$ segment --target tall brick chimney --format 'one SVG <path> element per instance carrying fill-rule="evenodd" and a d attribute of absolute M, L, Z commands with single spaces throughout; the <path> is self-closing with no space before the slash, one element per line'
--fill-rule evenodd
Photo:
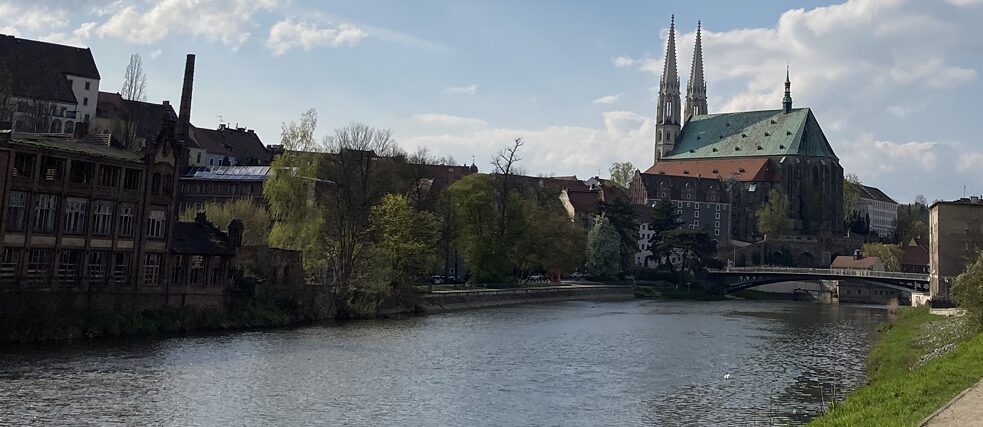
<path fill-rule="evenodd" d="M 188 54 L 186 62 L 181 101 L 179 109 L 179 114 L 177 128 L 178 132 L 178 138 L 186 138 L 190 123 L 192 95 L 193 89 L 195 58 L 195 54 Z"/>

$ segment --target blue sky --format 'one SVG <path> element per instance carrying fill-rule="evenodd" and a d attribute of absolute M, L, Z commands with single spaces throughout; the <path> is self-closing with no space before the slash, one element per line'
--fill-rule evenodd
<path fill-rule="evenodd" d="M 629 160 L 643 170 L 652 163 L 652 118 L 655 108 L 653 88 L 657 86 L 670 14 L 677 15 L 681 82 L 685 87 L 697 19 L 704 22 L 704 53 L 710 112 L 780 108 L 785 63 L 790 64 L 795 105 L 812 107 L 846 170 L 904 202 L 919 194 L 944 199 L 983 192 L 983 126 L 978 118 L 983 91 L 983 40 L 977 27 L 983 20 L 983 0 L 852 0 L 844 2 L 726 1 L 661 2 L 643 1 L 473 1 L 77 0 L 0 0 L 0 33 L 91 47 L 103 78 L 100 89 L 118 92 L 129 53 L 142 54 L 148 76 L 149 102 L 178 101 L 185 53 L 198 54 L 192 121 L 202 127 L 217 127 L 220 116 L 225 122 L 256 129 L 266 144 L 278 143 L 280 126 L 310 108 L 318 109 L 320 135 L 354 120 L 391 129 L 407 151 L 426 145 L 436 154 L 453 156 L 460 164 L 475 161 L 485 171 L 492 154 L 516 136 L 528 140 L 522 166 L 531 174 L 605 175 L 610 162 Z"/>

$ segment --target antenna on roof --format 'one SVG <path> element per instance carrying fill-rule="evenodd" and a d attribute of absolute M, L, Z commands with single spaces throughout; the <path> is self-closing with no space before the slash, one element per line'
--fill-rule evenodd
<path fill-rule="evenodd" d="M 219 119 L 219 123 L 221 124 L 224 123 L 224 119 L 222 115 L 218 115 L 217 118 Z"/>

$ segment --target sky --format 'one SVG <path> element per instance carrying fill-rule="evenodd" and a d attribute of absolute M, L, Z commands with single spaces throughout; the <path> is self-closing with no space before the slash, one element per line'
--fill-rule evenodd
<path fill-rule="evenodd" d="M 781 108 L 786 64 L 790 69 L 795 107 L 811 107 L 845 170 L 903 203 L 920 194 L 931 200 L 983 194 L 983 34 L 983 0 L 713 1 L 403 0 L 0 0 L 0 33 L 91 48 L 101 75 L 100 90 L 118 92 L 130 54 L 141 54 L 148 79 L 148 101 L 178 103 L 186 53 L 197 54 L 192 121 L 198 127 L 216 127 L 221 123 L 254 129 L 266 144 L 279 144 L 281 126 L 311 108 L 317 109 L 319 136 L 356 121 L 392 130 L 399 144 L 410 152 L 420 147 L 488 171 L 493 154 L 519 136 L 525 140 L 521 166 L 532 175 L 606 176 L 612 162 L 629 161 L 642 171 L 652 165 L 656 98 L 670 18 L 675 13 L 681 85 L 686 88 L 697 21 L 702 20 L 705 70 L 710 113 Z"/>

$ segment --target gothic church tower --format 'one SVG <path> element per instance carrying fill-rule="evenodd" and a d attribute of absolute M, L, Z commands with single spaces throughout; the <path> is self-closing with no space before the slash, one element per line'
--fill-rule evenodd
<path fill-rule="evenodd" d="M 688 120 L 693 116 L 704 115 L 708 114 L 706 84 L 704 80 L 701 34 L 701 22 L 698 23 L 691 73 L 687 87 L 686 105 L 683 119 Z"/>
<path fill-rule="evenodd" d="M 672 151 L 681 128 L 680 111 L 680 87 L 676 61 L 674 15 L 671 22 L 663 74 L 661 78 L 655 126 L 655 140 L 656 144 L 655 155 L 656 162 Z"/>

